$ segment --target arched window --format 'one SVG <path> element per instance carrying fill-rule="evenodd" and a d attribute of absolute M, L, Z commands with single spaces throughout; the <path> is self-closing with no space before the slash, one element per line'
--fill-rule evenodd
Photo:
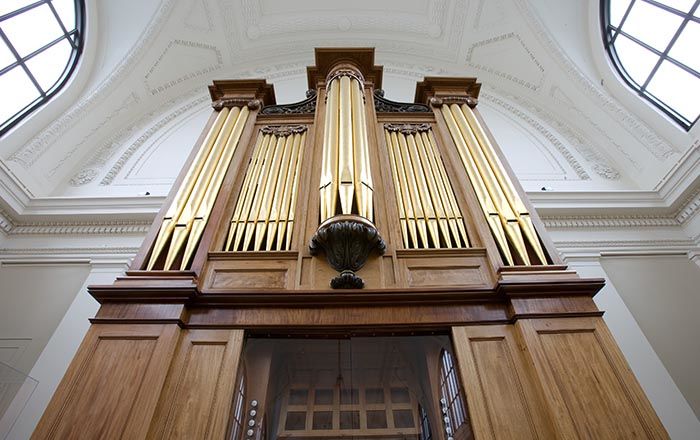
<path fill-rule="evenodd" d="M 641 96 L 655 105 L 686 129 L 690 128 L 697 120 L 700 113 L 700 51 L 697 44 L 700 40 L 700 0 L 601 0 L 601 18 L 605 45 L 614 64 L 625 82 Z"/>
<path fill-rule="evenodd" d="M 466 424 L 468 429 L 470 429 L 468 422 L 466 405 L 463 400 L 453 358 L 449 351 L 443 350 L 441 354 L 440 371 L 440 405 L 443 412 L 445 428 L 449 438 Z"/>
<path fill-rule="evenodd" d="M 0 136 L 25 117 L 45 103 L 61 89 L 75 68 L 78 58 L 82 52 L 85 4 L 83 0 L 0 0 Z"/>

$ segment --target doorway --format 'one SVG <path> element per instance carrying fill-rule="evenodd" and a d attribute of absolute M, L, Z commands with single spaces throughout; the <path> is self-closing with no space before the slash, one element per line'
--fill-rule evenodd
<path fill-rule="evenodd" d="M 233 404 L 231 440 L 317 439 L 321 440 L 356 439 L 466 440 L 473 438 L 466 405 L 453 360 L 451 342 L 447 335 L 428 336 L 354 337 L 339 339 L 279 339 L 250 337 L 246 342 L 239 371 L 238 388 Z"/>

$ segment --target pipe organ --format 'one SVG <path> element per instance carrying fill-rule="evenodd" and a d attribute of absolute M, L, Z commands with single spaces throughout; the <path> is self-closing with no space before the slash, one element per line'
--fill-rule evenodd
<path fill-rule="evenodd" d="M 562 261 L 478 110 L 479 83 L 473 78 L 426 78 L 417 85 L 414 103 L 387 100 L 382 91 L 382 67 L 374 64 L 374 49 L 317 48 L 315 65 L 307 69 L 309 88 L 305 101 L 277 105 L 273 87 L 262 80 L 220 80 L 210 85 L 213 112 L 130 269 L 110 285 L 89 286 L 89 293 L 101 303 L 89 330 L 34 433 L 34 438 L 129 439 L 381 439 L 669 438 L 612 337 L 592 298 L 603 286 L 603 279 L 582 279 Z"/>

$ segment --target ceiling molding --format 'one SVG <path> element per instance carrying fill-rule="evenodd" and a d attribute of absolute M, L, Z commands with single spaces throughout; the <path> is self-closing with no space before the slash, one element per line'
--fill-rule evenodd
<path fill-rule="evenodd" d="M 540 20 L 527 0 L 512 0 L 538 39 L 568 75 L 586 95 L 593 99 L 596 104 L 612 116 L 653 155 L 658 159 L 665 160 L 681 152 L 671 144 L 648 125 L 636 117 L 629 111 L 617 103 L 615 99 L 602 90 L 586 76 L 563 50 L 557 41 L 553 39 Z"/>
<path fill-rule="evenodd" d="M 63 133 L 83 119 L 86 113 L 107 96 L 112 91 L 112 87 L 122 81 L 137 65 L 136 60 L 140 59 L 151 46 L 163 24 L 177 2 L 176 0 L 164 0 L 149 24 L 137 40 L 138 42 L 118 64 L 113 73 L 106 78 L 101 84 L 85 95 L 59 118 L 35 136 L 23 147 L 11 154 L 8 160 L 19 164 L 25 168 L 31 167 Z"/>

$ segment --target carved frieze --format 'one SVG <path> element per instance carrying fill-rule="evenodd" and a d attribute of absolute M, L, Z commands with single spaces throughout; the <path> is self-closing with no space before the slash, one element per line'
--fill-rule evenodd
<path fill-rule="evenodd" d="M 308 127 L 306 125 L 298 124 L 291 125 L 271 125 L 265 126 L 260 130 L 262 134 L 267 134 L 274 135 L 278 137 L 284 137 L 289 136 L 295 134 L 300 134 L 307 131 Z"/>
<path fill-rule="evenodd" d="M 384 128 L 390 132 L 397 132 L 401 133 L 405 135 L 410 135 L 430 131 L 431 127 L 429 123 L 408 124 L 392 123 L 384 123 Z"/>

